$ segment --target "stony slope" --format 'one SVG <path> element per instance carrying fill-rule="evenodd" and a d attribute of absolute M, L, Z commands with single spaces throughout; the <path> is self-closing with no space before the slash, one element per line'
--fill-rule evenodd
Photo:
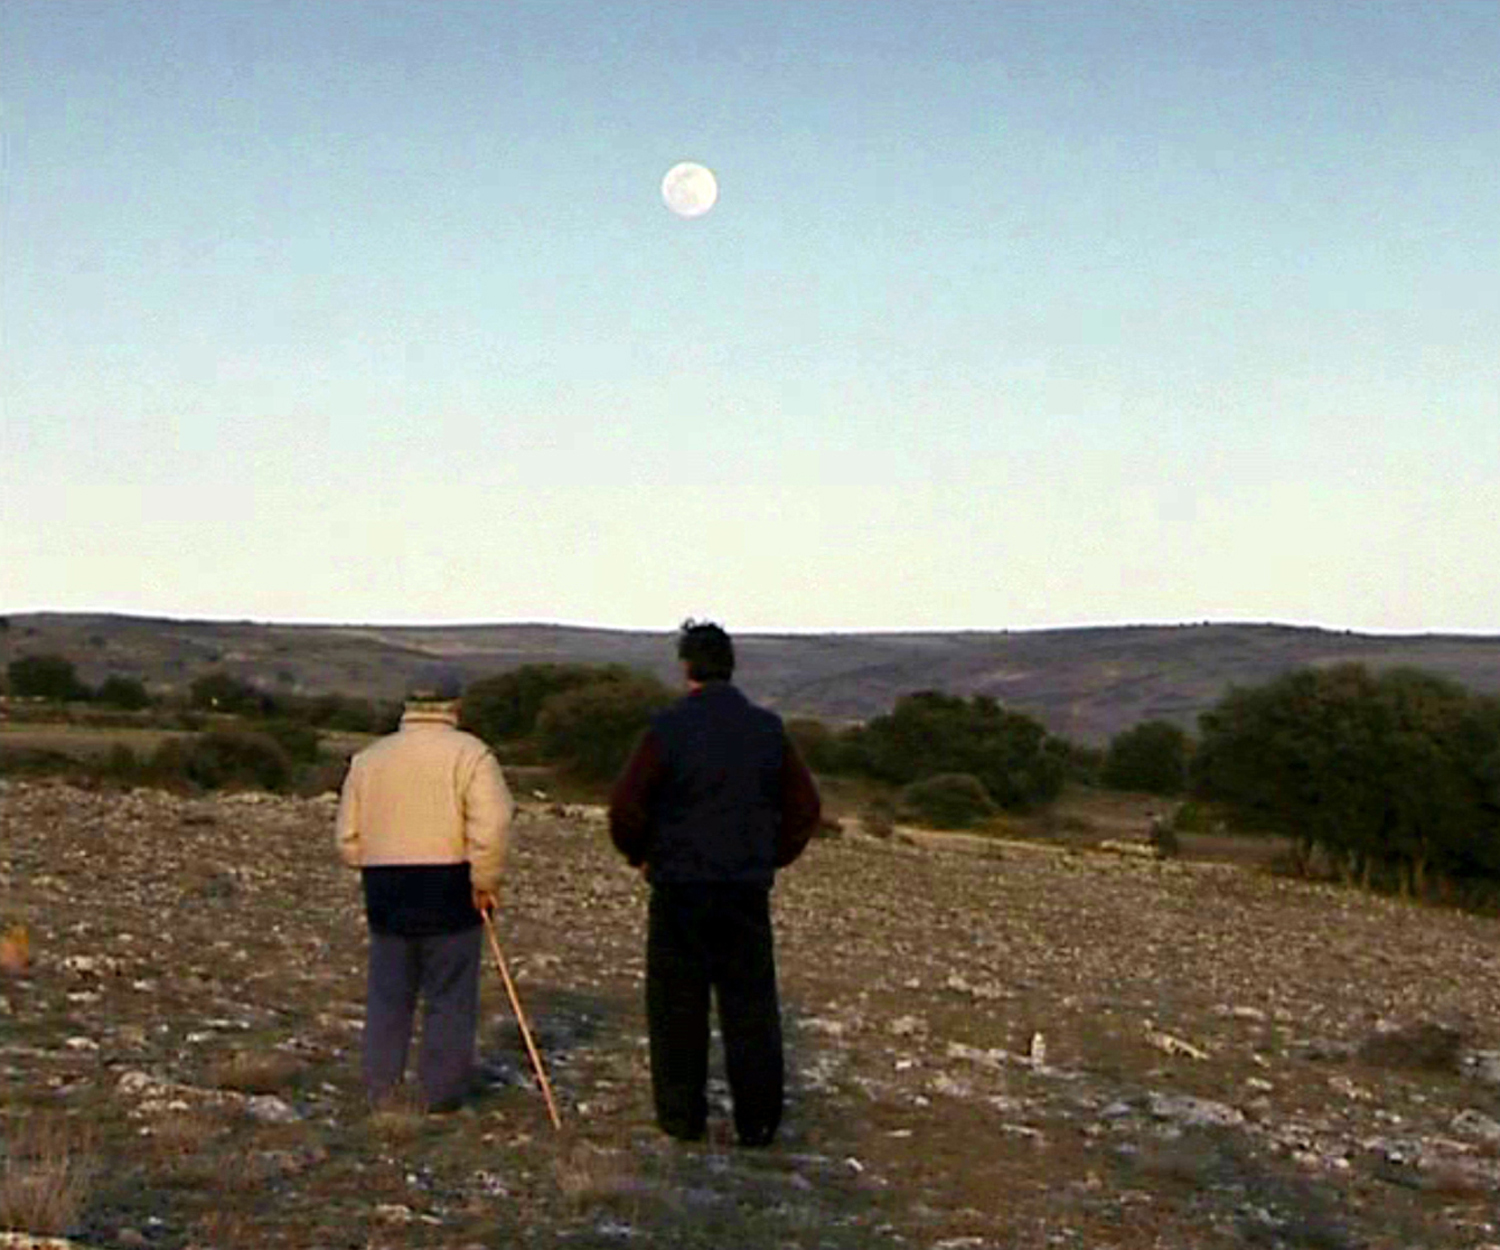
<path fill-rule="evenodd" d="M 0 980 L 0 1109 L 7 1184 L 27 1168 L 26 1125 L 50 1123 L 98 1166 L 70 1232 L 94 1247 L 682 1246 L 1148 1250 L 1266 1247 L 1466 1250 L 1500 1245 L 1500 981 L 1495 976 L 1496 922 L 1203 865 L 1166 864 L 1008 844 L 976 857 L 848 836 L 816 843 L 779 885 L 776 899 L 793 1090 L 785 1140 L 769 1152 L 670 1147 L 650 1127 L 640 1004 L 643 885 L 612 856 L 594 811 L 527 806 L 504 900 L 504 940 L 567 1119 L 563 1135 L 549 1129 L 494 976 L 487 975 L 483 1051 L 508 1081 L 460 1118 L 367 1115 L 355 1081 L 364 948 L 356 881 L 330 861 L 330 803 L 249 795 L 191 799 L 0 781 L 0 919 L 30 925 L 37 961 L 24 977 Z"/>

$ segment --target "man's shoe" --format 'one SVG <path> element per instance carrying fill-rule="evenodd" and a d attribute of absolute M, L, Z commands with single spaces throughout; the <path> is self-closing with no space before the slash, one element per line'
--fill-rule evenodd
<path fill-rule="evenodd" d="M 767 1147 L 774 1142 L 777 1130 L 772 1127 L 770 1128 L 748 1130 L 739 1132 L 739 1142 L 742 1147 L 757 1149 Z"/>

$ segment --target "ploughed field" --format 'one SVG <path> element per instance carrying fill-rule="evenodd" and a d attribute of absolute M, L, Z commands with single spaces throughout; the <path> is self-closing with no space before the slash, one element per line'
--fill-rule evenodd
<path fill-rule="evenodd" d="M 965 854 L 858 835 L 816 842 L 777 886 L 776 909 L 791 1096 L 783 1139 L 767 1152 L 734 1148 L 722 1109 L 707 1145 L 684 1147 L 659 1137 L 651 1123 L 641 991 L 645 885 L 613 855 L 597 810 L 527 803 L 517 824 L 500 932 L 562 1107 L 565 1131 L 553 1133 L 493 967 L 485 969 L 482 1050 L 498 1081 L 469 1111 L 450 1118 L 365 1109 L 356 1076 L 365 948 L 357 879 L 332 858 L 332 799 L 101 792 L 0 780 L 0 927 L 23 921 L 32 933 L 32 966 L 0 980 L 0 1229 L 22 1216 L 95 1247 L 690 1247 L 1157 1248 L 1282 1247 L 1458 1250 L 1500 1244 L 1500 926 L 1494 921 L 1280 879 L 1228 865 L 1171 863 L 1006 842 Z"/>

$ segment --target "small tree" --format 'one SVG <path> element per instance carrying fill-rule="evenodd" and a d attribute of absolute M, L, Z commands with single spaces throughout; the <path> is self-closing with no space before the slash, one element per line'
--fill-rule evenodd
<path fill-rule="evenodd" d="M 1111 789 L 1167 796 L 1180 794 L 1186 786 L 1189 750 L 1188 736 L 1179 726 L 1163 720 L 1150 720 L 1124 731 L 1111 740 L 1101 772 L 1102 782 Z"/>
<path fill-rule="evenodd" d="M 1439 677 L 1411 670 L 1392 670 L 1376 677 L 1359 664 L 1295 671 L 1261 687 L 1234 690 L 1200 720 L 1203 735 L 1193 766 L 1195 792 L 1224 806 L 1242 827 L 1282 833 L 1295 839 L 1304 858 L 1317 848 L 1351 877 L 1392 882 L 1421 894 L 1431 872 L 1447 877 L 1500 875 L 1500 809 L 1493 804 L 1492 763 L 1500 749 L 1500 708 Z"/>
<path fill-rule="evenodd" d="M 11 661 L 7 668 L 10 691 L 13 695 L 62 702 L 87 696 L 89 692 L 79 681 L 73 664 L 63 656 L 54 654 L 23 656 Z"/>

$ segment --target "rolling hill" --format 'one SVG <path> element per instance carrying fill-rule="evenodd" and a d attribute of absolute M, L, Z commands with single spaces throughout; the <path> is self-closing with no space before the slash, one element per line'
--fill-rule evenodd
<path fill-rule="evenodd" d="M 1448 676 L 1479 692 L 1500 693 L 1500 636 L 1430 635 L 1381 636 L 1268 624 L 1096 627 L 1025 631 L 828 634 L 747 634 L 738 636 L 739 680 L 748 693 L 783 712 L 844 722 L 883 713 L 904 693 L 925 689 L 987 694 L 1040 718 L 1052 731 L 1095 744 L 1146 718 L 1165 718 L 1188 727 L 1232 685 L 1258 684 L 1294 667 L 1356 661 L 1377 668 L 1415 666 Z M 275 691 L 398 698 L 410 674 L 436 661 L 450 664 L 470 680 L 534 662 L 624 663 L 676 680 L 671 634 L 539 624 L 481 624 L 442 626 L 319 625 L 184 620 L 82 613 L 11 614 L 0 634 L 0 652 L 7 661 L 26 654 L 61 653 L 74 662 L 83 681 L 97 683 L 112 673 L 137 677 L 158 691 L 181 690 L 202 674 L 219 668 Z"/>

